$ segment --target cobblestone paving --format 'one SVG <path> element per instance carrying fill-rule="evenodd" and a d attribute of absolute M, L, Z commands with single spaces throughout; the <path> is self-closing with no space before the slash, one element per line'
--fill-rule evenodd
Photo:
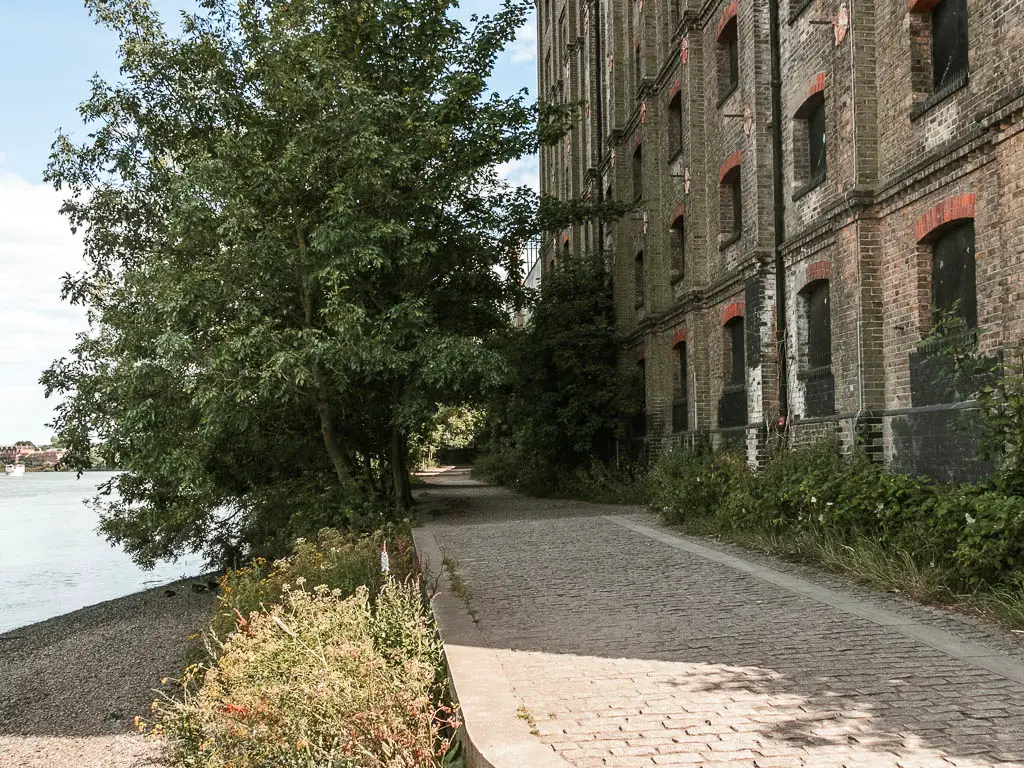
<path fill-rule="evenodd" d="M 924 768 L 958 766 L 1024 767 L 1024 685 L 934 649 L 890 626 L 882 626 L 720 563 L 672 547 L 616 524 L 611 514 L 656 527 L 654 518 L 636 509 L 528 499 L 495 488 L 427 490 L 434 510 L 428 523 L 443 552 L 454 560 L 471 593 L 470 601 L 486 641 L 499 651 L 513 689 L 534 720 L 539 738 L 577 768 L 654 766 L 845 767 Z M 1005 634 L 964 625 L 964 638 L 1014 648 Z M 894 611 L 892 600 L 880 595 L 875 603 Z M 924 609 L 906 608 L 920 624 Z M 1024 670 L 1024 653 L 1013 651 Z M 959 622 L 945 618 L 945 630 Z"/>

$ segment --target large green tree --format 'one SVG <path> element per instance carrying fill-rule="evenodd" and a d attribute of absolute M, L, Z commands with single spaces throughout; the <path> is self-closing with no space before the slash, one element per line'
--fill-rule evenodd
<path fill-rule="evenodd" d="M 519 93 L 505 98 L 486 90 L 496 56 L 526 18 L 526 1 L 508 0 L 496 14 L 464 26 L 451 16 L 454 0 L 205 0 L 197 14 L 183 14 L 181 34 L 170 36 L 146 0 L 86 0 L 92 14 L 120 37 L 121 78 L 113 84 L 94 78 L 91 96 L 79 109 L 93 130 L 81 145 L 62 135 L 55 144 L 47 177 L 68 196 L 63 211 L 84 236 L 88 270 L 65 278 L 65 299 L 87 306 L 91 325 L 67 358 L 55 362 L 42 378 L 49 392 L 64 395 L 55 423 L 73 468 L 89 468 L 92 442 L 101 441 L 106 465 L 125 468 L 98 496 L 102 530 L 144 564 L 191 549 L 219 552 L 264 546 L 302 525 L 366 523 L 366 498 L 387 498 L 401 508 L 410 501 L 407 468 L 408 437 L 427 423 L 438 402 L 461 402 L 492 378 L 497 363 L 480 340 L 505 319 L 522 242 L 536 226 L 536 197 L 502 183 L 494 167 L 536 150 L 536 111 Z"/>

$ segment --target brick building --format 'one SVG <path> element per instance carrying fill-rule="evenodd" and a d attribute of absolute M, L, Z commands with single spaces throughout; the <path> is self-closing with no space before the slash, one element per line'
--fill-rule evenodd
<path fill-rule="evenodd" d="M 955 309 L 978 331 L 978 345 L 986 355 L 1017 346 L 1024 327 L 1024 0 L 538 0 L 539 84 L 543 100 L 582 105 L 567 137 L 541 152 L 541 191 L 561 197 L 637 201 L 637 210 L 612 225 L 591 224 L 544 235 L 544 267 L 579 249 L 602 250 L 612 267 L 625 366 L 637 365 L 643 377 L 646 445 L 654 451 L 700 432 L 747 449 L 752 462 L 781 424 L 796 444 L 832 434 L 862 444 L 903 468 L 949 478 L 981 474 L 986 468 L 972 461 L 977 433 L 953 426 L 967 410 L 934 375 L 934 355 L 922 347 L 936 308 Z"/>

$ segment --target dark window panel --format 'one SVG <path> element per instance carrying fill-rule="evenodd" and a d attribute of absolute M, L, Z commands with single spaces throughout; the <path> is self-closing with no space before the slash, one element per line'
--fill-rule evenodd
<path fill-rule="evenodd" d="M 808 347 L 808 364 L 810 368 L 817 368 L 831 365 L 831 334 L 830 297 L 829 282 L 823 280 L 813 285 L 807 295 Z"/>
<path fill-rule="evenodd" d="M 826 149 L 824 100 L 822 99 L 813 109 L 808 116 L 807 121 L 810 179 L 815 179 L 825 175 L 826 169 Z"/>
<path fill-rule="evenodd" d="M 966 0 L 941 0 L 932 11 L 932 40 L 933 84 L 934 90 L 940 90 L 958 78 L 968 67 L 968 21 Z"/>
<path fill-rule="evenodd" d="M 975 257 L 975 232 L 973 222 L 966 222 L 944 233 L 934 244 L 932 282 L 932 304 L 939 313 L 948 313 L 954 311 L 968 328 L 977 328 L 976 262 Z"/>
<path fill-rule="evenodd" d="M 734 318 L 726 327 L 729 334 L 731 352 L 730 367 L 728 383 L 733 386 L 745 386 L 745 346 L 744 323 L 743 318 Z"/>

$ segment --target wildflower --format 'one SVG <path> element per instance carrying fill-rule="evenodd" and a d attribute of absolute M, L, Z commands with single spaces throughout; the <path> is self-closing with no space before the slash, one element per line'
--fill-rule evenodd
<path fill-rule="evenodd" d="M 305 585 L 306 581 L 306 579 L 302 576 L 298 576 L 295 580 L 297 586 L 301 588 Z"/>
<path fill-rule="evenodd" d="M 815 496 L 811 496 L 810 500 L 812 504 L 816 504 L 817 502 L 817 500 Z"/>
<path fill-rule="evenodd" d="M 965 513 L 965 517 L 967 525 L 971 525 L 975 523 L 976 522 L 976 518 L 972 517 L 969 513 Z"/>

